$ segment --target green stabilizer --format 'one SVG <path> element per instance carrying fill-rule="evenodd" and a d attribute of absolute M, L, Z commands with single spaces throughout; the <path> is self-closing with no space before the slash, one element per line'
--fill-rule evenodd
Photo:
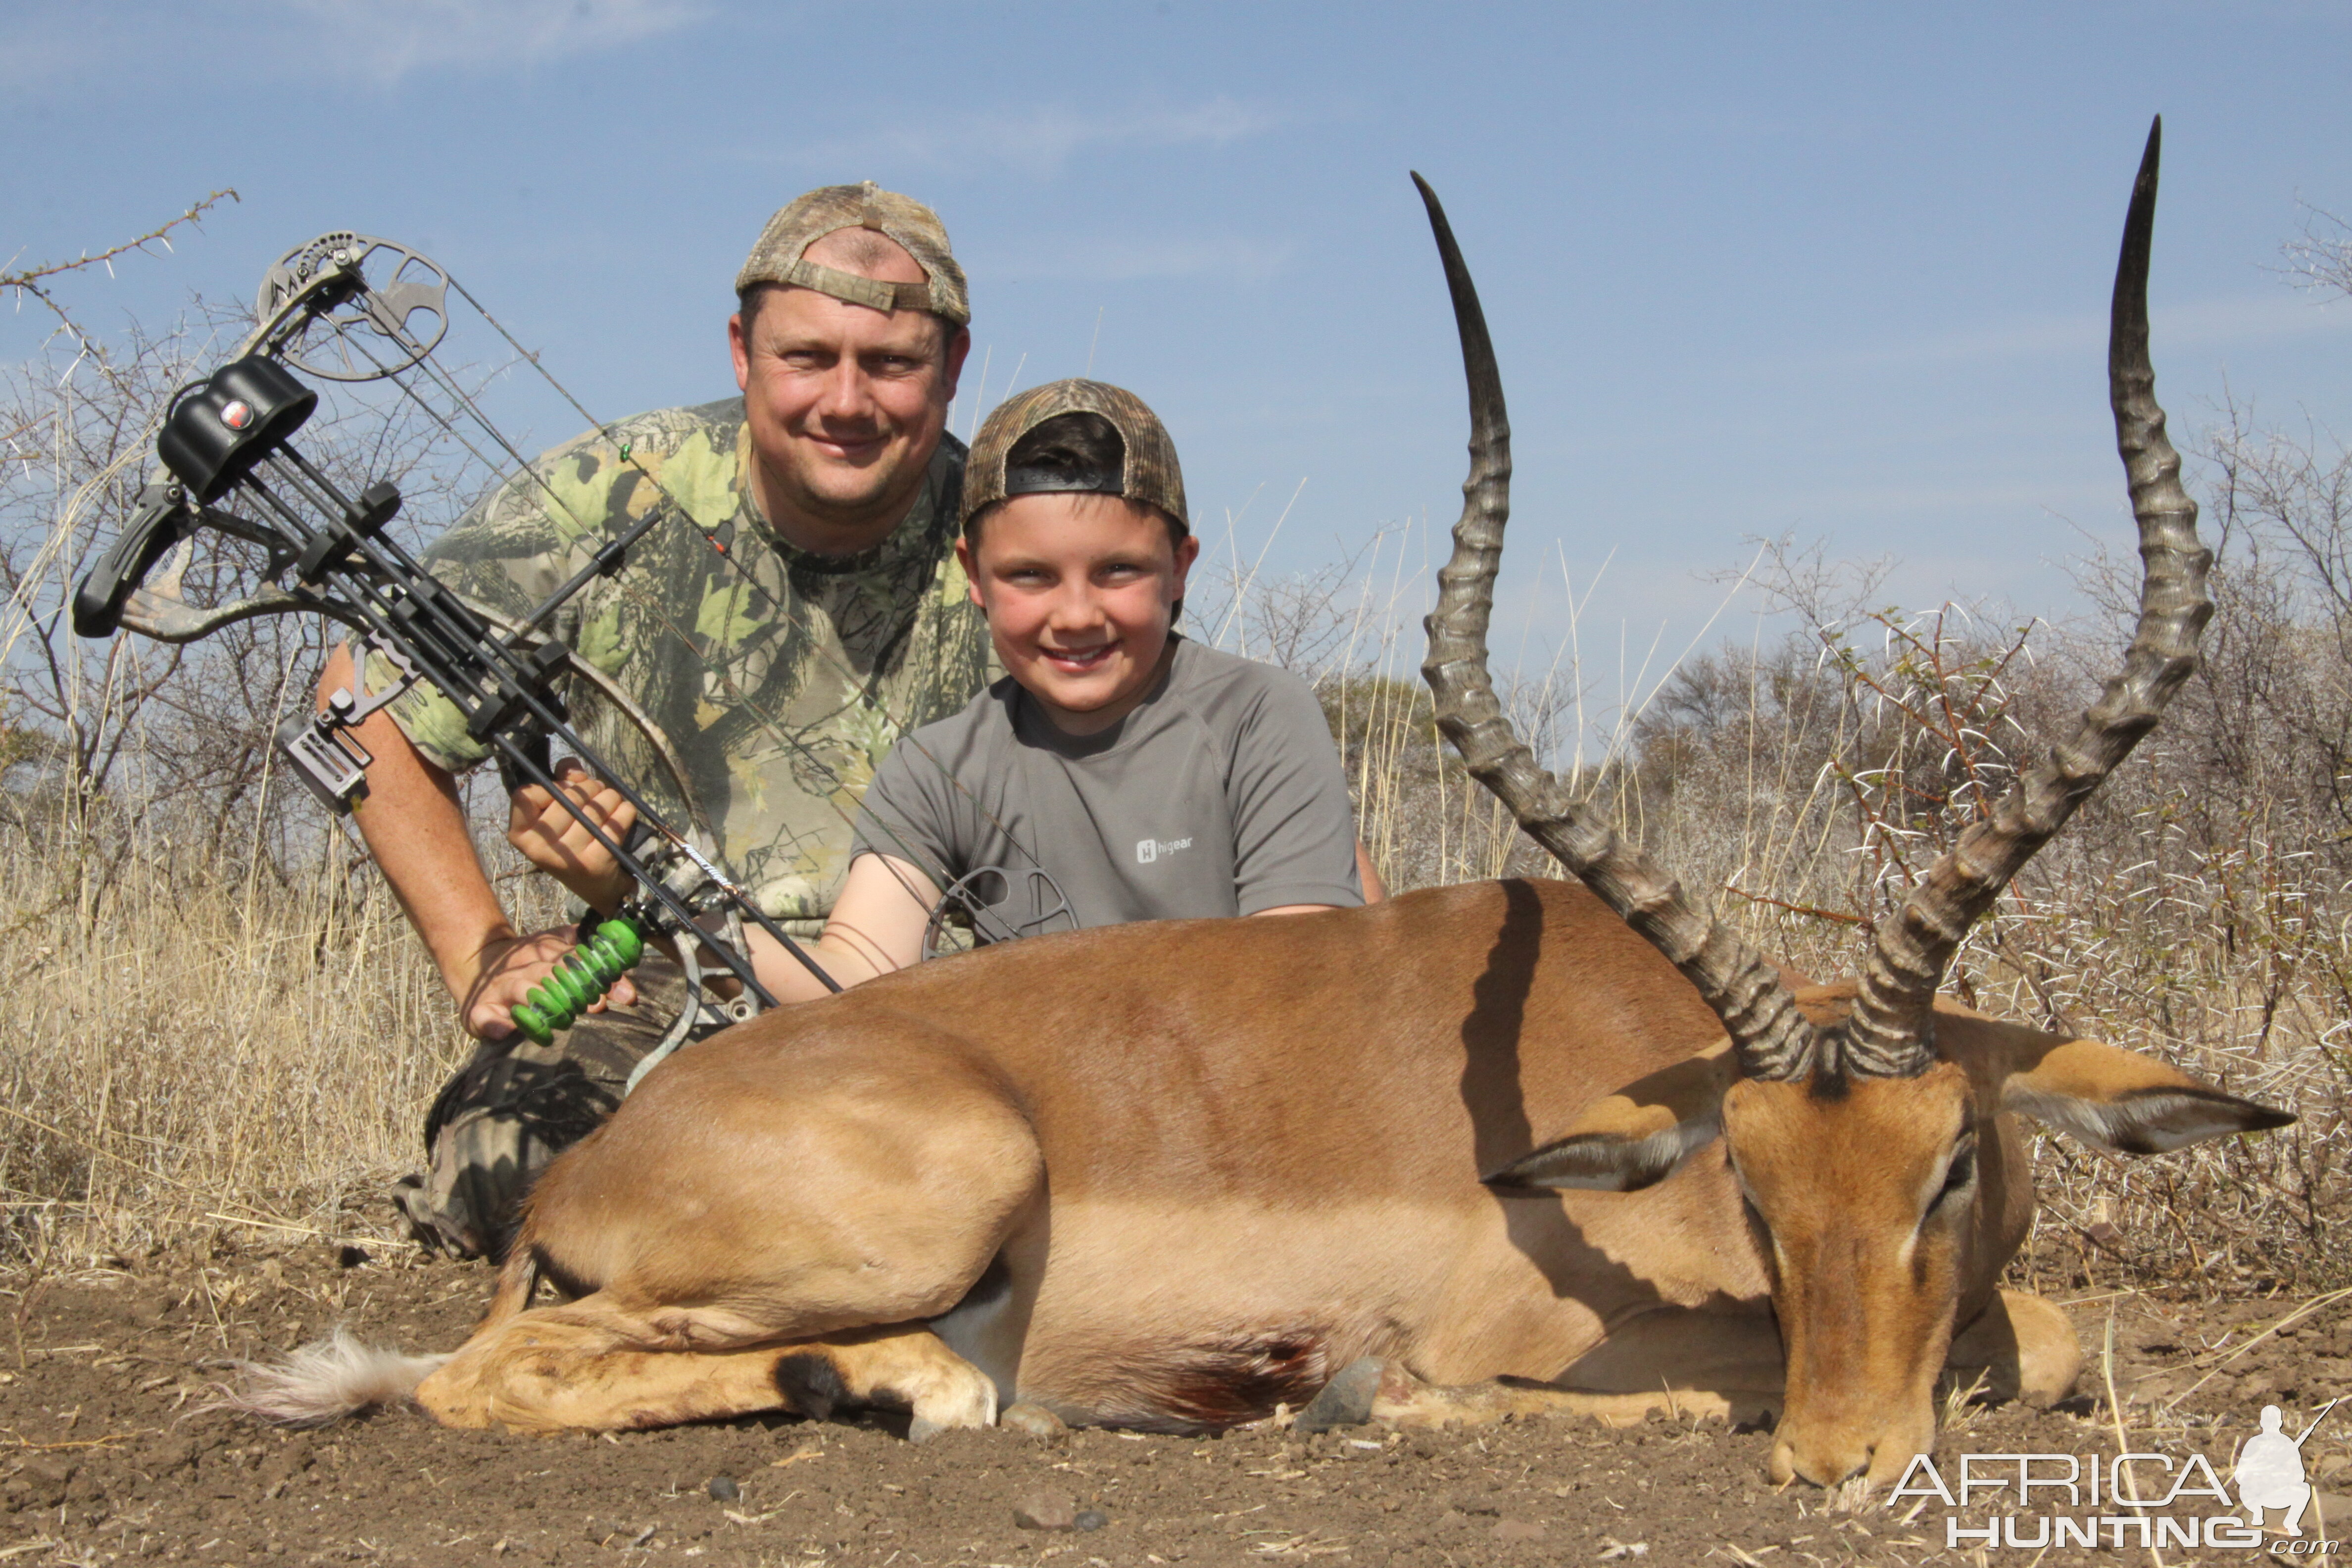
<path fill-rule="evenodd" d="M 589 938 L 572 949 L 510 1013 L 515 1026 L 525 1037 L 541 1045 L 551 1044 L 556 1030 L 569 1027 L 591 1005 L 604 995 L 613 981 L 641 960 L 645 948 L 644 933 L 632 918 L 623 915 L 602 921 Z"/>

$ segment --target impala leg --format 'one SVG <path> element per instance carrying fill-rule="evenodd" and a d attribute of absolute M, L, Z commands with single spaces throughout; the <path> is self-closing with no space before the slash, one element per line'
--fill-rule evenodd
<path fill-rule="evenodd" d="M 915 1435 L 993 1420 L 994 1384 L 920 1324 L 957 1305 L 1041 1193 L 1041 1163 L 1031 1127 L 994 1079 L 955 1053 L 903 1032 L 880 1061 L 867 1035 L 839 1049 L 805 1037 L 764 1040 L 750 1030 L 698 1047 L 653 1073 L 605 1126 L 551 1165 L 534 1193 L 494 1309 L 474 1338 L 416 1391 L 420 1404 L 446 1424 L 541 1430 L 649 1426 L 782 1408 L 822 1416 L 837 1405 L 877 1405 L 911 1410 Z M 578 1296 L 566 1305 L 524 1310 L 540 1274 Z"/>
<path fill-rule="evenodd" d="M 2071 1395 L 2084 1361 L 2073 1325 L 2062 1310 L 2035 1296 L 2002 1289 L 1979 1317 L 1955 1335 L 1946 1364 L 1964 1384 L 1981 1372 L 1985 1393 L 1997 1400 L 2020 1400 L 2032 1405 L 2045 1406 Z"/>
<path fill-rule="evenodd" d="M 1425 1383 L 1394 1362 L 1387 1363 L 1371 1412 L 1373 1419 L 1405 1428 L 1487 1425 L 1513 1417 L 1572 1416 L 1591 1418 L 1611 1427 L 1635 1426 L 1655 1411 L 1677 1419 L 1706 1419 L 1744 1424 L 1756 1421 L 1779 1405 L 1778 1395 L 1661 1389 L 1650 1393 L 1605 1394 L 1563 1389 L 1542 1384 L 1514 1379 L 1451 1386 Z"/>
<path fill-rule="evenodd" d="M 840 1407 L 876 1406 L 910 1410 L 918 1439 L 944 1429 L 989 1426 L 996 1415 L 993 1383 L 922 1327 L 886 1327 L 782 1344 L 726 1345 L 704 1325 L 682 1326 L 672 1310 L 657 1324 L 593 1296 L 569 1305 L 528 1310 L 486 1328 L 417 1388 L 417 1402 L 444 1425 L 536 1432 L 645 1428 L 779 1410 L 825 1419 Z"/>
<path fill-rule="evenodd" d="M 1742 1424 L 1758 1421 L 1781 1405 L 1782 1354 L 1777 1330 L 1770 1317 L 1664 1307 L 1613 1322 L 1603 1340 L 1550 1381 L 1513 1378 L 1454 1386 L 1433 1384 L 1391 1363 L 1374 1405 L 1374 1417 L 1406 1426 L 1479 1425 L 1510 1416 L 1562 1415 L 1589 1417 L 1612 1426 L 1636 1425 L 1656 1411 L 1675 1418 L 1719 1419 Z"/>

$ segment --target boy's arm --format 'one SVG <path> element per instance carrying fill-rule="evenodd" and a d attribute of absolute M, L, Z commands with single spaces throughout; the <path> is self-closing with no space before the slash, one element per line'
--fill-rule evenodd
<path fill-rule="evenodd" d="M 845 988 L 919 963 L 930 910 L 940 892 L 929 876 L 904 860 L 871 852 L 856 857 L 820 939 L 806 950 Z M 761 984 L 782 1003 L 817 999 L 828 993 L 816 978 L 763 931 L 754 928 L 747 931 L 752 962 Z"/>
<path fill-rule="evenodd" d="M 1363 890 L 1363 903 L 1370 904 L 1383 901 L 1387 896 L 1385 885 L 1359 838 L 1353 848 L 1358 873 Z M 1307 913 L 1345 906 L 1325 903 L 1297 903 L 1273 907 L 1254 911 L 1254 916 Z"/>
<path fill-rule="evenodd" d="M 1313 691 L 1295 678 L 1269 668 L 1259 673 L 1256 697 L 1234 732 L 1234 752 L 1227 789 L 1235 840 L 1237 896 L 1244 914 L 1287 914 L 1336 907 L 1355 907 L 1366 901 L 1360 869 L 1365 863 L 1357 839 L 1344 769 Z"/>

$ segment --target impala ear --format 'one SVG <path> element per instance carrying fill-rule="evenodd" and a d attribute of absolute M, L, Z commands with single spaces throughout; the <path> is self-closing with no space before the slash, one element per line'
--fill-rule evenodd
<path fill-rule="evenodd" d="M 1565 1189 L 1631 1192 L 1650 1186 L 1670 1175 L 1696 1151 L 1720 1135 L 1722 1098 L 1738 1072 L 1727 1042 L 1712 1053 L 1667 1067 L 1587 1106 L 1560 1136 L 1483 1178 L 1485 1184 L 1505 1194 Z"/>
<path fill-rule="evenodd" d="M 2223 1092 L 2149 1057 L 2090 1040 L 2060 1041 L 2044 1034 L 2045 1048 L 2027 1055 L 2003 1081 L 2001 1109 L 2027 1115 L 2102 1147 L 2126 1153 L 2158 1153 L 2210 1138 L 2273 1129 L 2294 1123 L 2294 1115 Z"/>

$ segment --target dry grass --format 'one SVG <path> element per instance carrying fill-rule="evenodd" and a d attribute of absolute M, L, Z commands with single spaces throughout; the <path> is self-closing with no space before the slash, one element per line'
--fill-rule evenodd
<path fill-rule="evenodd" d="M 10 1005 L 0 1013 L 0 1258 L 63 1263 L 141 1256 L 219 1233 L 281 1243 L 391 1235 L 386 1181 L 420 1164 L 424 1107 L 470 1051 L 437 977 L 376 874 L 339 837 L 326 839 L 308 864 L 281 879 L 247 856 L 244 871 L 182 854 L 165 838 L 132 843 L 103 884 L 53 822 L 25 816 L 0 827 L 0 903 L 16 967 Z"/>
<path fill-rule="evenodd" d="M 442 990 L 396 909 L 334 858 L 288 885 L 252 875 L 236 880 L 177 860 L 166 845 L 141 846 L 101 897 L 79 897 L 74 862 L 22 823 L 7 832 L 0 889 L 17 970 L 0 1031 L 0 1244 L 19 1257 L 133 1255 L 218 1228 L 288 1241 L 379 1228 L 381 1178 L 416 1161 L 419 1111 L 462 1052 Z"/>

